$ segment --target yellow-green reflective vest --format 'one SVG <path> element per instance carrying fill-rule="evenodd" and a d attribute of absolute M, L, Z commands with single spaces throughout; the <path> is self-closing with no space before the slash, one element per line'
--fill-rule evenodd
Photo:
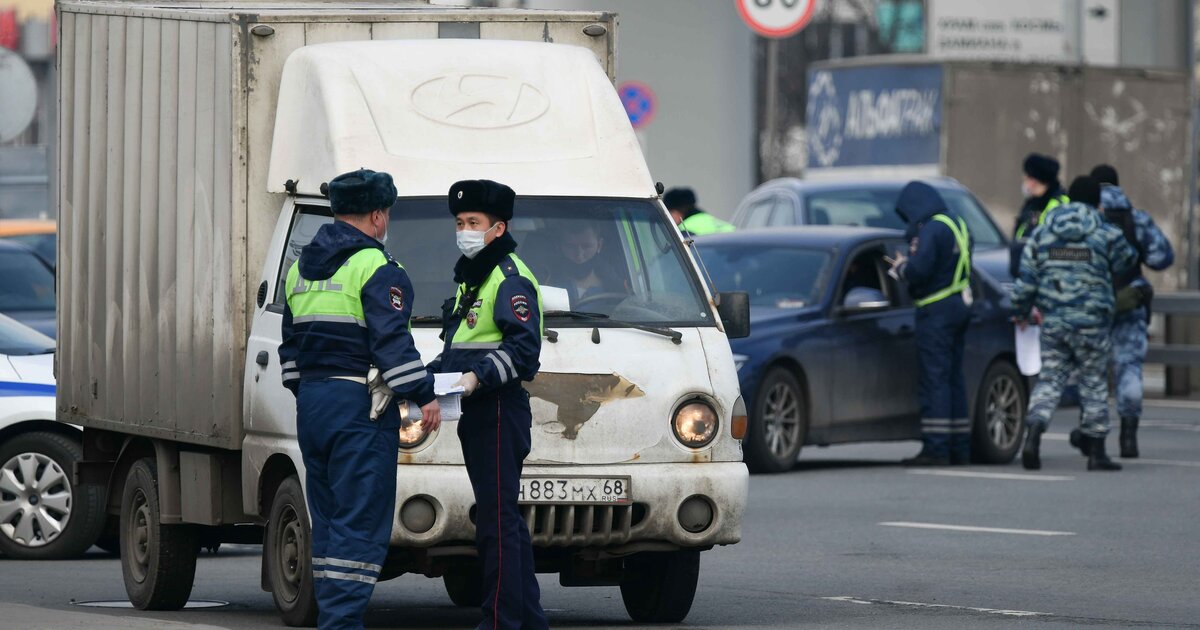
<path fill-rule="evenodd" d="M 496 324 L 494 316 L 497 293 L 502 282 L 508 277 L 503 270 L 504 264 L 499 264 L 492 270 L 475 295 L 475 304 L 471 306 L 467 316 L 459 324 L 450 345 L 450 350 L 489 350 L 499 348 L 503 336 Z M 521 277 L 527 279 L 533 286 L 537 295 L 538 311 L 541 328 L 538 334 L 544 334 L 544 323 L 542 319 L 542 301 L 540 293 L 540 285 L 531 271 L 514 253 L 509 256 Z M 460 308 L 462 298 L 468 286 L 460 284 L 456 293 L 455 304 L 455 313 Z M 467 324 L 474 318 L 473 327 Z"/>
<path fill-rule="evenodd" d="M 735 227 L 731 224 L 715 217 L 705 212 L 698 212 L 683 220 L 679 226 L 680 229 L 696 236 L 700 236 L 709 234 L 730 232 L 735 231 Z"/>
<path fill-rule="evenodd" d="M 960 217 L 956 221 L 943 214 L 937 214 L 932 217 L 933 220 L 943 223 L 951 230 L 959 250 L 959 257 L 955 270 L 954 279 L 951 285 L 915 301 L 916 307 L 924 307 L 960 293 L 969 287 L 971 266 L 970 257 L 970 241 L 966 223 Z"/>
<path fill-rule="evenodd" d="M 293 317 L 293 324 L 316 322 L 357 324 L 365 330 L 366 324 L 361 301 L 361 293 L 364 286 L 381 266 L 389 264 L 384 252 L 374 248 L 366 248 L 354 254 L 327 280 L 306 280 L 299 273 L 299 260 L 290 267 L 287 277 L 287 301 Z"/>
<path fill-rule="evenodd" d="M 1050 200 L 1038 216 L 1035 226 L 1040 225 L 1044 222 L 1049 212 L 1058 207 L 1069 203 L 1071 199 L 1066 195 L 1061 195 Z M 1015 239 L 1020 240 L 1024 237 L 1028 225 L 1023 224 L 1018 227 Z"/>

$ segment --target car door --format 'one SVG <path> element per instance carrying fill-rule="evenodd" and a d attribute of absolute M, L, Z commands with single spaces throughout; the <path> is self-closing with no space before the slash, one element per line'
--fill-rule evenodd
<path fill-rule="evenodd" d="M 915 410 L 915 372 L 914 311 L 900 291 L 900 286 L 887 275 L 883 257 L 893 255 L 886 241 L 873 241 L 851 252 L 841 273 L 835 295 L 830 330 L 836 349 L 832 356 L 833 390 L 831 434 L 836 442 L 903 437 L 908 430 L 907 424 Z M 856 310 L 846 309 L 845 299 L 852 289 L 866 289 L 880 292 L 886 305 Z"/>

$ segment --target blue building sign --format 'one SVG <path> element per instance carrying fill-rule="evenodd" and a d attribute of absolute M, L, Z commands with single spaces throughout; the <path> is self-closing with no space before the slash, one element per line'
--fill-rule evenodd
<path fill-rule="evenodd" d="M 809 74 L 807 119 L 808 167 L 813 168 L 885 166 L 935 165 L 939 163 L 940 145 L 942 67 L 936 65 L 830 69 L 813 71 Z"/>

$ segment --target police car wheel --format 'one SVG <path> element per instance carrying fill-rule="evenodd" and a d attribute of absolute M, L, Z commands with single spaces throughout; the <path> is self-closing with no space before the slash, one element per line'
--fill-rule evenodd
<path fill-rule="evenodd" d="M 693 602 L 698 581 L 700 552 L 696 550 L 680 550 L 671 552 L 643 552 L 625 558 L 620 587 L 623 602 L 631 619 L 641 623 L 679 623 L 688 615 Z"/>
<path fill-rule="evenodd" d="M 990 366 L 981 382 L 977 396 L 973 430 L 972 459 L 979 463 L 1006 464 L 1013 461 L 1021 447 L 1028 400 L 1024 378 L 1013 364 L 1005 361 L 997 361 Z"/>
<path fill-rule="evenodd" d="M 153 457 L 137 460 L 127 475 L 122 494 L 120 521 L 120 551 L 124 583 L 131 603 L 140 610 L 179 610 L 186 604 L 193 586 L 199 544 L 196 527 L 188 525 L 162 525 L 156 462 Z"/>
<path fill-rule="evenodd" d="M 10 558 L 35 560 L 73 558 L 87 550 L 98 537 L 105 521 L 102 488 L 94 485 L 82 486 L 73 483 L 72 474 L 73 464 L 83 458 L 79 442 L 61 434 L 46 432 L 33 432 L 16 436 L 0 446 L 0 520 L 0 553 Z"/>
<path fill-rule="evenodd" d="M 776 473 L 792 470 L 806 437 L 808 424 L 808 407 L 804 391 L 798 379 L 789 369 L 777 365 L 766 372 L 756 395 L 746 438 L 743 442 L 745 462 L 752 473 Z"/>
<path fill-rule="evenodd" d="M 457 568 L 447 571 L 443 578 L 445 589 L 452 602 L 457 606 L 470 608 L 479 607 L 482 603 L 483 598 L 482 585 L 482 576 L 477 563 L 472 563 L 469 567 Z"/>
<path fill-rule="evenodd" d="M 284 624 L 294 627 L 315 627 L 317 622 L 318 609 L 314 590 L 311 559 L 311 533 L 305 500 L 298 478 L 293 475 L 285 479 L 278 488 L 272 503 L 268 521 L 264 551 L 267 579 L 275 605 Z"/>

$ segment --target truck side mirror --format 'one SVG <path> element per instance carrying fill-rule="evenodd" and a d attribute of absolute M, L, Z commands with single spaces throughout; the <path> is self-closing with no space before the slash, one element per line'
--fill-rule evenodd
<path fill-rule="evenodd" d="M 750 316 L 749 295 L 745 292 L 721 292 L 716 295 L 716 302 L 717 310 L 728 338 L 733 339 L 744 338 L 750 336 Z"/>

